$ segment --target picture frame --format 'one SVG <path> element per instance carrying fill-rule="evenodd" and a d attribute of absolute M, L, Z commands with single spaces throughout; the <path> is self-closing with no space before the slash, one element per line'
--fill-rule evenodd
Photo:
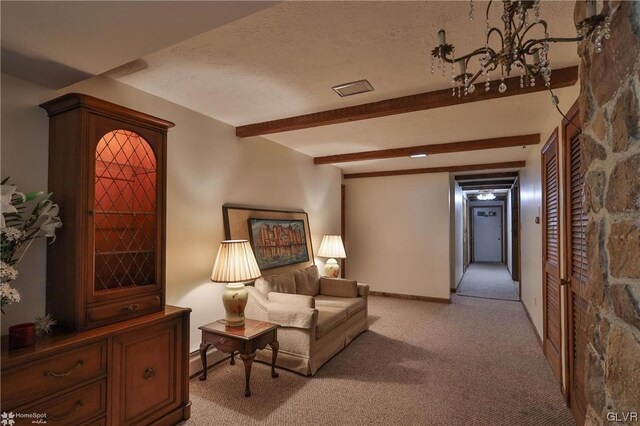
<path fill-rule="evenodd" d="M 273 275 L 292 270 L 300 270 L 315 264 L 314 255 L 308 218 L 308 214 L 302 210 L 287 210 L 260 208 L 225 204 L 223 207 L 223 216 L 225 235 L 225 239 L 244 239 L 250 241 L 256 255 L 256 259 L 261 256 L 258 250 L 256 250 L 250 228 L 252 222 L 257 223 L 279 222 L 284 224 L 301 223 L 304 233 L 304 244 L 303 251 L 307 253 L 306 261 L 304 256 L 300 257 L 294 256 L 290 263 L 284 262 L 273 262 L 265 266 L 264 261 L 261 269 L 265 275 Z"/>

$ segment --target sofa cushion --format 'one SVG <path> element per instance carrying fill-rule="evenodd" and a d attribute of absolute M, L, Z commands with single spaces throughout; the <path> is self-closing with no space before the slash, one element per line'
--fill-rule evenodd
<path fill-rule="evenodd" d="M 291 271 L 283 273 L 269 276 L 264 276 L 256 280 L 254 286 L 265 295 L 272 292 L 295 294 L 295 284 L 294 271 Z"/>
<path fill-rule="evenodd" d="M 361 310 L 365 308 L 366 304 L 365 299 L 361 297 L 351 298 L 336 297 L 332 296 L 319 295 L 315 297 L 316 308 L 320 309 L 320 307 L 334 307 L 338 308 L 345 309 L 348 317 Z"/>
<path fill-rule="evenodd" d="M 350 298 L 354 298 L 358 296 L 357 280 L 338 279 L 336 278 L 320 277 L 320 294 L 323 295 L 341 297 Z"/>
<path fill-rule="evenodd" d="M 319 277 L 320 279 L 318 269 L 316 265 L 312 265 L 304 270 L 298 270 L 294 272 L 295 281 L 296 287 L 296 294 L 300 294 L 310 296 L 316 296 L 320 290 Z"/>
<path fill-rule="evenodd" d="M 320 338 L 338 326 L 346 321 L 346 313 L 345 309 L 333 307 L 324 306 L 317 308 L 318 314 L 318 318 L 316 328 L 316 338 Z"/>
<path fill-rule="evenodd" d="M 274 292 L 270 292 L 267 296 L 269 301 L 272 302 L 290 306 L 294 307 L 315 308 L 315 300 L 313 297 L 299 294 L 290 294 Z"/>

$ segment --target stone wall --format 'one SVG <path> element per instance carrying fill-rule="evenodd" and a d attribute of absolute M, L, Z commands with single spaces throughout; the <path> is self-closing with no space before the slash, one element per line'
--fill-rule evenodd
<path fill-rule="evenodd" d="M 612 12 L 611 39 L 603 41 L 602 53 L 596 53 L 592 42 L 583 41 L 579 46 L 581 91 L 579 102 L 581 121 L 583 125 L 582 146 L 585 175 L 585 206 L 589 219 L 587 230 L 587 253 L 589 261 L 589 305 L 586 323 L 589 342 L 587 346 L 586 365 L 587 424 L 608 424 L 612 413 L 618 413 L 620 419 L 625 412 L 640 412 L 640 114 L 640 1 L 610 1 L 603 6 Z M 574 17 L 577 23 L 584 17 L 585 1 L 577 1 Z"/>

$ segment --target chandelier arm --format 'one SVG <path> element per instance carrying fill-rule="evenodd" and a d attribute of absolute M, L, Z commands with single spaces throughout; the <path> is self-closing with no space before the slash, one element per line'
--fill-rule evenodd
<path fill-rule="evenodd" d="M 487 45 L 488 45 L 490 37 L 493 32 L 497 32 L 499 35 L 501 40 L 501 44 L 504 48 L 504 37 L 502 32 L 498 28 L 494 27 L 492 27 L 488 32 L 486 37 Z"/>
<path fill-rule="evenodd" d="M 524 38 L 528 32 L 529 31 L 533 28 L 534 28 L 538 25 L 542 25 L 545 31 L 545 35 L 548 32 L 547 23 L 545 20 L 540 20 L 540 21 L 529 24 L 523 33 L 522 36 Z"/>
<path fill-rule="evenodd" d="M 538 50 L 542 47 L 536 45 L 542 45 L 546 43 L 578 42 L 581 41 L 585 38 L 581 36 L 576 36 L 578 37 L 564 38 L 556 37 L 552 37 L 540 39 L 532 39 L 526 42 L 523 46 L 523 52 L 527 54 L 532 54 L 535 52 L 531 49 L 537 48 L 535 49 Z"/>
<path fill-rule="evenodd" d="M 487 23 L 489 20 L 489 14 L 492 3 L 493 0 L 489 0 L 486 10 L 485 16 Z"/>
<path fill-rule="evenodd" d="M 486 54 L 487 52 L 492 56 L 496 54 L 494 50 L 491 48 L 487 48 L 483 47 L 475 50 L 463 56 L 455 57 L 455 59 L 451 59 L 447 57 L 442 57 L 443 60 L 448 63 L 452 64 L 456 62 L 458 62 L 462 60 L 467 60 L 475 56 L 477 56 L 481 54 Z"/>

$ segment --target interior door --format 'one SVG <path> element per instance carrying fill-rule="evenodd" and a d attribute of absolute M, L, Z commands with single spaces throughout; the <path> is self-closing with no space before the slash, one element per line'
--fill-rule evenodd
<path fill-rule="evenodd" d="M 542 182 L 542 252 L 543 268 L 542 272 L 543 286 L 543 340 L 544 352 L 559 382 L 561 382 L 562 367 L 561 348 L 562 335 L 561 331 L 560 286 L 559 251 L 559 176 L 558 153 L 558 130 L 556 129 L 542 150 L 541 172 Z"/>
<path fill-rule="evenodd" d="M 473 220 L 474 220 L 473 228 L 474 232 L 474 262 L 502 262 L 502 207 L 477 207 L 472 210 L 474 210 Z"/>
<path fill-rule="evenodd" d="M 582 207 L 583 190 L 584 182 L 581 170 L 580 129 L 572 124 L 565 121 L 563 125 L 563 140 L 565 157 L 565 188 L 563 200 L 565 207 L 566 220 L 565 253 L 567 257 L 565 263 L 565 274 L 569 283 L 569 290 L 567 295 L 568 331 L 568 370 L 569 374 L 568 389 L 570 407 L 578 424 L 584 423 L 587 403 L 584 392 L 585 380 L 584 376 L 585 360 L 585 353 L 587 338 L 585 329 L 587 302 L 586 298 L 587 274 L 588 259 L 586 255 L 585 234 L 587 223 L 587 217 Z M 568 114 L 569 119 L 579 127 L 579 119 L 577 105 Z"/>
<path fill-rule="evenodd" d="M 515 281 L 520 282 L 520 194 L 519 179 L 517 179 L 512 189 L 511 194 L 512 215 L 511 216 L 512 248 L 511 246 L 512 254 L 512 279 Z"/>

